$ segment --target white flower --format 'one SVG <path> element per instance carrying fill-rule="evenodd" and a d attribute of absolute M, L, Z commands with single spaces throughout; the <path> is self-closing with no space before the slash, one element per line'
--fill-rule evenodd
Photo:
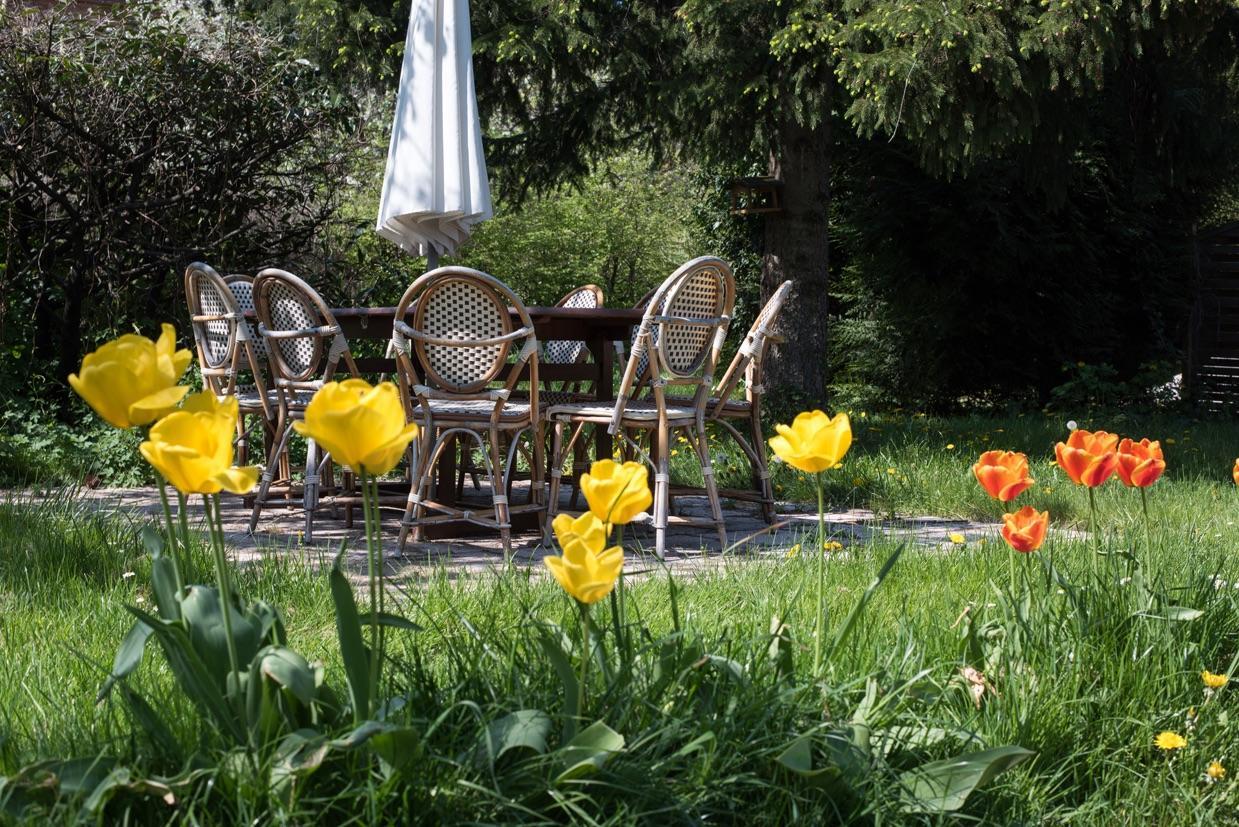
<path fill-rule="evenodd" d="M 131 571 L 127 571 L 122 574 L 122 579 L 126 580 L 131 578 L 135 576 L 135 572 Z"/>
<path fill-rule="evenodd" d="M 1069 420 L 1066 424 L 1067 430 L 1073 431 L 1078 428 L 1078 423 L 1074 420 Z"/>

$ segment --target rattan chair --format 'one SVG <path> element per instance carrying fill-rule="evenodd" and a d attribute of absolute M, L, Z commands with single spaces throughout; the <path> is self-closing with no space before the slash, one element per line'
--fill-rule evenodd
<path fill-rule="evenodd" d="M 279 269 L 270 268 L 260 272 L 253 282 L 253 299 L 258 320 L 258 331 L 265 341 L 272 380 L 278 396 L 278 411 L 275 442 L 263 472 L 251 515 L 250 532 L 254 529 L 271 492 L 278 458 L 283 454 L 293 431 L 292 422 L 302 418 L 314 392 L 337 377 L 341 361 L 351 377 L 359 374 L 348 343 L 330 309 L 317 291 L 297 276 Z M 330 484 L 330 456 L 320 457 L 316 443 L 307 439 L 307 455 L 302 495 L 305 512 L 305 540 L 312 540 L 313 514 L 318 504 L 322 476 L 325 470 Z M 285 490 L 291 492 L 291 478 Z"/>
<path fill-rule="evenodd" d="M 764 427 L 762 421 L 763 367 L 769 348 L 784 341 L 773 330 L 792 287 L 792 281 L 785 281 L 776 290 L 759 312 L 706 405 L 707 420 L 718 424 L 735 439 L 750 462 L 752 489 L 721 489 L 720 494 L 731 499 L 760 503 L 766 523 L 773 523 L 775 516 L 774 498 L 766 459 Z M 700 488 L 673 487 L 672 496 L 703 493 Z M 744 398 L 732 398 L 743 381 Z M 734 423 L 747 422 L 747 436 Z"/>
<path fill-rule="evenodd" d="M 424 526 L 461 521 L 498 530 L 506 556 L 511 550 L 511 515 L 544 509 L 542 420 L 539 414 L 538 347 L 533 324 L 523 303 L 506 285 L 485 273 L 461 267 L 442 267 L 425 274 L 411 284 L 396 307 L 391 349 L 396 355 L 398 378 L 408 417 L 421 426 L 412 483 L 398 539 L 403 550 L 411 532 L 420 541 Z M 481 450 L 485 474 L 491 481 L 491 504 L 478 509 L 464 503 L 449 504 L 430 494 L 432 475 L 443 451 L 459 439 L 470 440 Z M 517 506 L 508 502 L 509 480 L 520 435 L 527 434 L 531 445 L 529 502 Z M 517 383 L 524 380 L 527 367 L 528 398 L 513 397 Z M 514 329 L 509 307 L 514 308 L 521 325 Z M 412 323 L 405 321 L 412 307 Z M 441 484 L 455 485 L 450 477 Z"/>
<path fill-rule="evenodd" d="M 652 296 L 640 323 L 615 403 L 573 403 L 551 406 L 546 413 L 554 428 L 550 492 L 544 533 L 549 539 L 551 521 L 557 508 L 563 462 L 587 425 L 606 426 L 612 434 L 622 434 L 627 447 L 654 467 L 654 506 L 655 551 L 662 558 L 669 515 L 669 451 L 672 432 L 685 430 L 698 455 L 712 512 L 712 520 L 686 522 L 714 527 L 725 546 L 726 532 L 705 434 L 705 410 L 715 369 L 734 306 L 735 286 L 731 268 L 719 258 L 701 257 L 684 264 L 664 282 Z M 640 374 L 648 370 L 650 392 L 644 400 L 631 398 Z M 630 430 L 651 432 L 653 450 L 647 454 L 629 434 Z M 564 444 L 564 429 L 572 425 L 572 437 Z M 667 388 L 683 392 L 678 397 L 667 393 Z"/>
<path fill-rule="evenodd" d="M 184 273 L 184 288 L 203 386 L 221 398 L 236 396 L 239 411 L 237 445 L 238 461 L 244 465 L 249 455 L 249 438 L 257 421 L 264 444 L 270 443 L 275 428 L 278 403 L 274 392 L 268 390 L 261 364 L 266 352 L 245 315 L 246 305 L 252 308 L 249 277 L 236 275 L 223 278 L 206 263 L 193 262 Z M 251 379 L 247 384 L 240 383 L 245 374 Z"/>

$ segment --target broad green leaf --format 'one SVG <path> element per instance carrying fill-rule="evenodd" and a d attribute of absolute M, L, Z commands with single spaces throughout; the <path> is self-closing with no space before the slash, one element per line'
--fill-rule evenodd
<path fill-rule="evenodd" d="M 229 659 L 226 628 L 223 615 L 224 608 L 214 587 L 191 585 L 186 588 L 186 592 L 181 602 L 183 618 L 188 626 L 188 636 L 198 657 L 206 666 L 221 688 L 225 689 L 228 675 L 231 670 Z M 235 645 L 239 663 L 242 668 L 252 660 L 260 647 L 260 630 L 258 624 L 232 607 L 228 606 Z"/>
<path fill-rule="evenodd" d="M 302 655 L 284 647 L 270 646 L 260 651 L 255 658 L 258 673 L 265 679 L 270 680 L 289 692 L 299 701 L 307 706 L 315 700 L 317 689 L 314 670 Z"/>
<path fill-rule="evenodd" d="M 578 734 L 559 750 L 557 764 L 561 769 L 555 780 L 556 784 L 594 773 L 603 766 L 618 752 L 624 748 L 625 738 L 601 721 L 596 721 Z"/>
<path fill-rule="evenodd" d="M 165 545 L 165 539 L 162 532 L 150 523 L 143 525 L 140 531 L 140 538 L 143 546 L 147 553 L 153 558 L 161 556 Z"/>
<path fill-rule="evenodd" d="M 975 789 L 1034 754 L 1019 746 L 1010 745 L 966 754 L 925 764 L 901 774 L 900 781 L 905 801 L 902 810 L 911 813 L 943 813 L 958 810 Z"/>
<path fill-rule="evenodd" d="M 370 746 L 390 770 L 408 776 L 422 753 L 422 738 L 418 731 L 410 727 L 391 726 L 373 735 L 370 739 Z"/>
<path fill-rule="evenodd" d="M 552 724 L 551 718 L 540 710 L 524 709 L 509 714 L 489 724 L 480 736 L 476 754 L 478 760 L 493 769 L 497 762 L 507 753 L 514 750 L 527 749 L 543 755 L 547 749 L 547 740 Z"/>
<path fill-rule="evenodd" d="M 293 781 L 308 776 L 320 767 L 329 752 L 331 745 L 323 734 L 309 729 L 301 729 L 287 735 L 277 747 L 270 771 L 269 782 L 272 791 L 278 795 L 283 795 L 289 790 Z"/>
<path fill-rule="evenodd" d="M 360 620 L 351 586 L 342 570 L 343 543 L 329 574 L 329 584 L 335 608 L 337 632 L 355 721 L 359 722 L 369 717 L 369 662 L 370 654 L 363 641 Z"/>
<path fill-rule="evenodd" d="M 152 588 L 156 604 L 162 618 L 173 620 L 181 618 L 181 609 L 177 594 L 175 573 L 171 559 L 163 555 L 152 558 Z"/>
<path fill-rule="evenodd" d="M 180 745 L 163 719 L 140 694 L 130 688 L 126 682 L 121 682 L 119 686 L 120 692 L 133 718 L 147 735 L 158 751 L 177 762 L 183 757 Z"/>
<path fill-rule="evenodd" d="M 790 682 L 794 676 L 794 643 L 792 639 L 790 628 L 780 615 L 776 614 L 771 617 L 770 630 L 770 642 L 767 648 L 767 657 L 773 666 L 777 677 L 780 682 Z"/>
<path fill-rule="evenodd" d="M 569 654 L 571 644 L 559 627 L 552 624 L 538 625 L 538 641 L 561 682 L 560 696 L 563 700 L 563 713 L 565 717 L 565 738 L 570 739 L 575 732 L 577 714 L 578 678 L 573 668 Z"/>
<path fill-rule="evenodd" d="M 100 703 L 109 695 L 112 688 L 117 682 L 132 673 L 141 662 L 146 643 L 152 632 L 151 627 L 140 620 L 136 620 L 122 641 L 115 655 L 111 672 L 97 693 L 96 703 Z"/>
<path fill-rule="evenodd" d="M 410 631 L 422 631 L 421 627 L 406 618 L 386 612 L 380 612 L 378 615 L 378 623 L 382 626 Z"/>

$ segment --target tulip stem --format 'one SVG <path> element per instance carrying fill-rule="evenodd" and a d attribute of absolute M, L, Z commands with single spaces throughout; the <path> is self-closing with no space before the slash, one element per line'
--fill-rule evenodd
<path fill-rule="evenodd" d="M 1095 498 L 1095 492 L 1093 486 L 1088 486 L 1090 517 L 1089 523 L 1094 554 L 1092 556 L 1092 570 L 1095 575 L 1097 572 L 1097 559 L 1101 552 L 1097 532 L 1097 520 Z"/>
<path fill-rule="evenodd" d="M 1017 553 L 1013 547 L 1009 547 L 1009 561 L 1010 583 L 1011 593 L 1014 602 L 1016 592 L 1017 580 L 1015 558 Z M 1003 514 L 1009 513 L 1011 509 L 1011 502 L 1003 502 Z"/>
<path fill-rule="evenodd" d="M 1149 514 L 1146 489 L 1144 486 L 1139 487 L 1141 499 L 1146 536 L 1147 554 L 1152 554 L 1152 544 L 1151 522 Z"/>
<path fill-rule="evenodd" d="M 581 632 L 582 642 L 580 672 L 578 684 L 577 713 L 578 719 L 584 721 L 587 698 L 588 667 L 591 656 L 590 648 L 591 644 L 590 633 L 590 605 L 578 601 L 581 621 Z M 575 722 L 569 722 L 574 735 L 575 733 Z"/>
<path fill-rule="evenodd" d="M 187 572 L 191 578 L 195 575 L 190 563 L 189 551 L 190 547 L 190 537 L 188 519 L 188 500 L 186 495 L 177 490 L 178 510 L 178 517 L 180 524 L 180 544 Z"/>
<path fill-rule="evenodd" d="M 177 547 L 178 541 L 175 535 L 173 520 L 166 488 L 166 482 L 162 475 L 156 471 L 161 502 L 167 529 L 168 549 L 172 564 L 178 599 L 183 595 L 184 583 L 179 563 Z"/>
<path fill-rule="evenodd" d="M 363 510 L 366 533 L 369 591 L 371 610 L 371 643 L 369 712 L 372 717 L 377 713 L 378 688 L 381 671 L 381 641 L 379 627 L 380 573 L 376 564 L 375 538 L 375 504 L 372 500 L 371 478 L 363 466 L 359 468 L 363 497 Z"/>
<path fill-rule="evenodd" d="M 232 676 L 233 686 L 228 688 L 240 691 L 240 677 L 239 660 L 232 628 L 233 595 L 227 568 L 219 494 L 209 495 L 204 494 L 203 497 L 212 543 L 225 637 Z"/>
<path fill-rule="evenodd" d="M 822 477 L 823 472 L 819 471 L 815 475 L 818 505 L 818 532 L 816 554 L 818 563 L 817 580 L 816 632 L 813 674 L 815 679 L 820 677 L 825 633 L 825 608 L 824 601 L 825 579 L 825 556 L 824 489 Z"/>

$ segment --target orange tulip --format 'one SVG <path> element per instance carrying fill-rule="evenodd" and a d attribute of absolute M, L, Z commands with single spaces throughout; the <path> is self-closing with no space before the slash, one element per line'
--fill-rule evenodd
<path fill-rule="evenodd" d="M 1002 515 L 1004 524 L 1001 530 L 1002 537 L 1014 550 L 1023 553 L 1029 553 L 1037 550 L 1044 542 L 1048 527 L 1049 517 L 1048 512 L 1038 512 L 1031 506 L 1025 506 L 1018 511 Z"/>
<path fill-rule="evenodd" d="M 1018 452 L 991 450 L 983 453 L 974 465 L 972 470 L 978 481 L 990 496 L 1003 502 L 1009 502 L 1035 483 L 1029 476 L 1029 463 L 1026 455 Z"/>
<path fill-rule="evenodd" d="M 1137 443 L 1129 438 L 1124 438 L 1119 444 L 1117 453 L 1118 463 L 1116 470 L 1118 475 L 1126 486 L 1142 488 L 1150 486 L 1162 475 L 1166 467 L 1159 441 L 1151 441 L 1146 438 Z"/>
<path fill-rule="evenodd" d="M 1232 473 L 1233 478 L 1236 485 L 1239 485 L 1239 458 L 1237 458 Z"/>
<path fill-rule="evenodd" d="M 1091 432 L 1079 429 L 1073 431 L 1066 443 L 1059 442 L 1056 446 L 1057 463 L 1075 484 L 1096 487 L 1104 483 L 1115 471 L 1118 465 L 1117 446 L 1118 436 L 1104 431 Z"/>

